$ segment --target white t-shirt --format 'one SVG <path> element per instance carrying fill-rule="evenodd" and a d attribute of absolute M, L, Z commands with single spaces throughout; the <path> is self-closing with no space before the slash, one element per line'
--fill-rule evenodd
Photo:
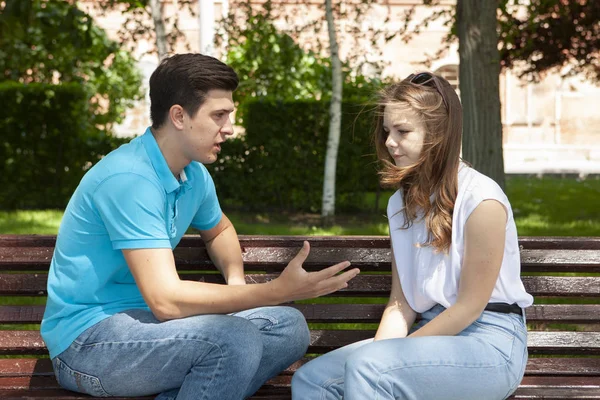
<path fill-rule="evenodd" d="M 387 211 L 389 221 L 392 246 L 403 292 L 411 308 L 417 312 L 423 312 L 438 304 L 448 308 L 456 302 L 464 250 L 464 229 L 468 218 L 475 208 L 484 200 L 493 199 L 503 204 L 507 212 L 505 249 L 499 276 L 489 302 L 515 303 L 524 308 L 533 304 L 533 297 L 526 292 L 520 277 L 520 258 L 517 232 L 510 203 L 501 188 L 492 179 L 461 163 L 458 175 L 458 193 L 452 219 L 452 241 L 448 253 L 434 251 L 432 246 L 417 247 L 419 243 L 426 243 L 428 236 L 425 221 L 418 217 L 408 229 L 401 229 L 404 224 L 403 200 L 401 190 L 397 191 L 389 200 Z"/>

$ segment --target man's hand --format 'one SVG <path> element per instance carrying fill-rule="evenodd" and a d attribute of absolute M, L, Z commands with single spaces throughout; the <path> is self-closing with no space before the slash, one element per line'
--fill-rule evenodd
<path fill-rule="evenodd" d="M 347 287 L 347 282 L 358 274 L 361 271 L 356 267 L 339 275 L 335 275 L 350 266 L 350 262 L 345 261 L 316 272 L 308 272 L 303 269 L 303 263 L 309 255 L 310 247 L 308 242 L 304 241 L 302 249 L 298 253 L 288 264 L 279 277 L 272 282 L 278 297 L 290 301 L 306 299 L 322 296 Z"/>

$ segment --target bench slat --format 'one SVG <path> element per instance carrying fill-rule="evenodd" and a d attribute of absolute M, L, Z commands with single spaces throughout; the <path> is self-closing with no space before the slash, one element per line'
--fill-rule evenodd
<path fill-rule="evenodd" d="M 586 377 L 540 377 L 526 376 L 517 390 L 509 399 L 544 399 L 548 400 L 577 399 L 600 399 L 600 386 L 597 379 Z M 8 380 L 0 379 L 0 387 L 14 388 L 0 390 L 0 398 L 7 400 L 17 399 L 21 400 L 25 399 L 82 400 L 90 399 L 89 396 L 58 389 L 42 390 L 40 387 L 53 385 L 57 387 L 56 381 L 52 377 L 33 379 L 32 382 L 23 377 Z M 289 377 L 284 377 L 278 382 L 274 382 L 276 386 L 267 384 L 261 388 L 257 394 L 250 399 L 254 400 L 268 399 L 275 400 L 287 400 L 291 399 L 290 390 L 286 385 L 289 381 Z M 113 399 L 127 400 L 132 398 L 113 397 Z M 33 388 L 25 394 L 19 390 Z M 135 398 L 138 399 L 152 399 L 153 396 Z"/>
<path fill-rule="evenodd" d="M 575 399 L 600 399 L 600 380 L 594 377 L 563 377 L 529 376 L 524 378 L 516 392 L 510 399 L 537 399 L 552 400 Z"/>
<path fill-rule="evenodd" d="M 298 236 L 256 235 L 239 235 L 240 242 L 243 247 L 263 247 L 267 246 L 282 247 L 299 247 L 305 239 L 310 241 L 312 246 L 339 247 L 362 247 L 385 248 L 389 247 L 389 237 L 385 236 Z M 520 236 L 519 245 L 525 249 L 583 249 L 600 250 L 600 237 L 534 237 Z M 0 247 L 37 247 L 41 246 L 54 247 L 56 239 L 54 235 L 5 235 L 0 235 Z M 204 247 L 200 235 L 185 235 L 180 242 L 180 246 L 189 247 Z"/>
<path fill-rule="evenodd" d="M 528 346 L 530 354 L 571 354 L 600 355 L 600 332 L 554 332 L 530 331 L 528 337 Z M 357 341 L 373 337 L 375 332 L 371 330 L 311 330 L 311 345 L 307 353 L 323 353 Z M 0 354 L 12 355 L 35 354 L 33 355 L 47 354 L 47 350 L 38 331 L 0 331 Z"/>
<path fill-rule="evenodd" d="M 582 297 L 600 297 L 600 286 L 598 277 L 570 277 L 524 276 L 522 280 L 528 292 L 535 296 L 559 296 Z M 47 274 L 38 273 L 34 274 L 11 274 L 5 273 L 0 275 L 0 295 L 13 295 L 42 296 L 47 294 L 46 289 Z M 349 286 L 331 295 L 344 297 L 355 296 L 387 297 L 391 288 L 391 280 L 389 275 L 371 275 L 361 274 L 349 282 Z M 212 283 L 224 283 L 223 277 L 214 273 L 210 274 L 193 273 L 179 275 L 184 279 L 202 281 Z M 245 275 L 248 283 L 262 283 L 276 278 L 278 274 L 250 274 Z"/>
<path fill-rule="evenodd" d="M 529 358 L 525 374 L 528 375 L 550 375 L 591 376 L 600 376 L 600 358 L 583 358 L 562 357 L 558 358 Z M 46 358 L 38 359 L 29 358 L 25 359 L 0 359 L 0 378 L 15 377 L 54 377 L 50 359 Z M 280 375 L 291 375 L 300 367 L 312 359 L 306 357 L 294 363 Z"/>
<path fill-rule="evenodd" d="M 559 277 L 537 276 L 525 276 L 521 278 L 527 291 L 534 296 L 569 296 L 596 297 L 600 297 L 600 290 L 599 279 L 596 277 Z"/>
<path fill-rule="evenodd" d="M 525 249 L 521 251 L 521 263 L 523 272 L 535 271 L 568 272 L 574 271 L 591 272 L 600 272 L 600 250 L 571 250 L 559 249 L 555 250 Z M 304 264 L 306 268 L 310 270 L 319 269 L 335 263 L 347 260 L 351 261 L 354 266 L 374 271 L 390 271 L 390 248 L 372 248 L 350 247 L 323 248 L 315 246 Z M 0 269 L 9 270 L 17 268 L 21 270 L 47 270 L 53 254 L 53 247 L 4 247 L 0 256 Z M 269 271 L 280 270 L 296 255 L 299 247 L 244 247 L 243 258 L 247 269 L 257 269 Z M 189 269 L 201 269 L 214 268 L 204 247 L 178 247 L 174 252 L 176 263 L 180 270 Z"/>
<path fill-rule="evenodd" d="M 386 305 L 380 304 L 287 304 L 300 310 L 309 322 L 334 323 L 378 323 Z M 561 304 L 559 305 L 537 305 L 530 307 L 526 310 L 526 314 L 528 322 L 596 323 L 600 323 L 600 304 L 573 305 L 569 304 Z M 0 306 L 0 323 L 17 323 L 21 324 L 34 323 L 40 323 L 46 306 L 40 305 L 23 305 L 21 306 Z"/>

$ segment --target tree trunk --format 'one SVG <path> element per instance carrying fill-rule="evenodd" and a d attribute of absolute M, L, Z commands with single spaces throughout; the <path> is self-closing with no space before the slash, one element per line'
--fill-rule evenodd
<path fill-rule="evenodd" d="M 326 154 L 324 176 L 322 206 L 322 220 L 325 225 L 330 225 L 333 221 L 335 214 L 335 196 L 337 156 L 340 138 L 341 124 L 342 79 L 342 75 L 341 64 L 333 17 L 332 0 L 325 0 L 326 15 L 329 37 L 332 68 L 332 94 L 330 106 L 330 116 L 329 131 Z"/>
<path fill-rule="evenodd" d="M 462 146 L 463 158 L 472 164 L 474 168 L 493 179 L 504 189 L 504 167 L 502 145 L 502 131 L 499 86 L 500 67 L 498 45 L 497 18 L 498 0 L 457 0 L 457 20 L 460 64 L 459 69 L 461 99 L 464 112 L 464 125 Z"/>
<path fill-rule="evenodd" d="M 162 10 L 161 0 L 150 0 L 149 3 L 152 17 L 155 29 L 156 39 L 156 43 L 158 52 L 159 62 L 163 59 L 168 56 L 168 46 L 165 29 Z"/>

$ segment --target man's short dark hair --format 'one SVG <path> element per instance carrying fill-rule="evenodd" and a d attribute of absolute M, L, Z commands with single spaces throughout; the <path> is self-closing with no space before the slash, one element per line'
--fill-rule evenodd
<path fill-rule="evenodd" d="M 189 53 L 187 54 L 178 54 L 164 59 L 150 77 L 150 95 L 151 105 L 150 110 L 152 123 L 152 127 L 156 129 L 163 125 L 172 106 L 178 103 L 192 118 L 205 100 L 207 92 L 214 89 L 233 91 L 237 88 L 239 80 L 237 75 L 233 69 L 215 58 L 200 54 Z"/>

